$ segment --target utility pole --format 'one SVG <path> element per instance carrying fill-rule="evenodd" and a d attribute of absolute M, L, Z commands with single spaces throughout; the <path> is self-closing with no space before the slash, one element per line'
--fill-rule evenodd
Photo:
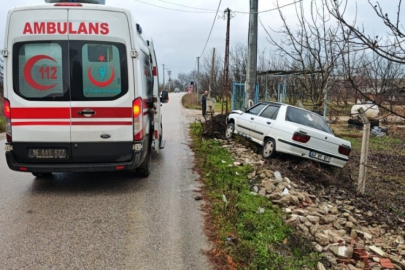
<path fill-rule="evenodd" d="M 169 82 L 169 93 L 171 89 L 171 70 L 168 70 Z"/>
<path fill-rule="evenodd" d="M 213 82 L 214 72 L 215 56 L 215 48 L 213 48 L 212 60 L 211 67 L 210 79 L 209 86 L 209 90 L 208 97 L 212 97 L 211 96 L 212 87 L 211 86 Z"/>
<path fill-rule="evenodd" d="M 258 0 L 250 0 L 250 12 L 249 23 L 248 46 L 248 56 L 247 71 L 246 86 L 245 105 L 246 109 L 249 105 L 249 100 L 254 100 L 254 95 L 256 86 L 257 68 L 257 47 L 258 25 Z"/>
<path fill-rule="evenodd" d="M 198 101 L 198 90 L 199 82 L 198 84 L 199 76 L 199 61 L 200 57 L 197 57 L 197 76 L 195 84 L 196 85 L 196 89 L 197 103 Z"/>
<path fill-rule="evenodd" d="M 230 15 L 231 10 L 228 8 L 223 12 L 226 14 L 227 20 L 226 42 L 225 51 L 225 59 L 224 64 L 225 62 L 224 73 L 223 87 L 222 96 L 222 113 L 221 111 L 222 115 L 224 111 L 224 99 L 225 101 L 225 111 L 227 114 L 228 110 L 228 102 L 227 98 L 228 94 L 227 92 L 229 89 L 229 37 L 230 25 L 231 13 Z"/>
<path fill-rule="evenodd" d="M 165 66 L 163 63 L 163 92 L 165 89 Z"/>

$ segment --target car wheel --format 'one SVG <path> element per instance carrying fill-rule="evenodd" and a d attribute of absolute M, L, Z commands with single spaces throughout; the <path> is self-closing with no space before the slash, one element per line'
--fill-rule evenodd
<path fill-rule="evenodd" d="M 151 147 L 150 145 L 147 153 L 147 157 L 146 155 L 145 159 L 142 164 L 138 167 L 136 171 L 139 176 L 144 177 L 148 177 L 151 173 L 151 160 L 152 158 Z"/>
<path fill-rule="evenodd" d="M 33 172 L 32 175 L 36 177 L 48 177 L 52 176 L 52 173 L 47 173 L 37 172 Z"/>
<path fill-rule="evenodd" d="M 267 138 L 264 143 L 262 151 L 262 154 L 263 158 L 270 158 L 275 157 L 277 153 L 276 150 L 276 145 L 274 139 L 270 138 Z"/>
<path fill-rule="evenodd" d="M 234 133 L 235 128 L 234 123 L 229 123 L 226 128 L 225 137 L 227 140 L 232 138 Z"/>

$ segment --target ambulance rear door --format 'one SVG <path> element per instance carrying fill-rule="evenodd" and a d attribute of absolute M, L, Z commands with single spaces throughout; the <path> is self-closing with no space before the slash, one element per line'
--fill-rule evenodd
<path fill-rule="evenodd" d="M 6 78 L 6 98 L 10 101 L 11 115 L 13 153 L 17 161 L 24 163 L 58 163 L 71 162 L 70 138 L 70 104 L 68 59 L 67 10 L 51 9 L 17 9 L 9 13 L 8 27 L 6 38 L 6 48 L 9 56 L 5 58 Z M 56 29 L 58 21 L 60 27 L 66 27 L 57 33 Z"/>
<path fill-rule="evenodd" d="M 132 107 L 134 98 L 133 79 L 129 74 L 134 74 L 131 64 L 130 48 L 131 43 L 128 19 L 124 12 L 116 12 L 95 8 L 88 7 L 74 8 L 68 9 L 68 20 L 74 30 L 69 33 L 70 62 L 71 78 L 71 110 L 72 120 L 71 133 L 73 161 L 81 163 L 96 162 L 121 162 L 130 161 L 133 157 L 133 112 Z"/>

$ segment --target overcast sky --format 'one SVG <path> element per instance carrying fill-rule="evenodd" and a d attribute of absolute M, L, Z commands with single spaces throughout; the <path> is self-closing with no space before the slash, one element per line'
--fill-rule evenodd
<path fill-rule="evenodd" d="M 145 39 L 153 38 L 159 65 L 160 73 L 162 75 L 162 64 L 171 69 L 174 80 L 179 73 L 187 73 L 196 68 L 196 58 L 201 55 L 215 17 L 220 0 L 106 0 L 106 5 L 125 7 L 131 10 L 134 16 L 143 28 L 143 35 Z M 230 41 L 231 47 L 238 43 L 247 44 L 249 15 L 249 0 L 222 0 L 218 14 L 223 16 L 225 9 L 229 7 L 234 12 L 230 28 Z M 204 53 L 208 53 L 214 46 L 219 54 L 224 55 L 225 47 L 226 19 L 216 19 L 210 39 Z M 6 19 L 8 10 L 15 6 L 31 4 L 42 4 L 45 0 L 0 0 L 1 5 L 0 14 L 0 45 L 3 49 Z M 352 5 L 356 2 L 359 10 L 358 21 L 368 27 L 377 27 L 375 15 L 366 0 L 349 0 Z M 277 29 L 282 25 L 277 11 L 260 12 L 260 18 L 264 25 Z M 272 49 L 266 38 L 265 32 L 259 22 L 258 41 L 259 51 Z M 275 8 L 276 0 L 259 0 L 259 12 Z M 288 19 L 294 27 L 295 9 L 293 5 L 282 8 Z M 390 9 L 395 10 L 395 0 L 386 0 Z M 279 0 L 280 7 L 297 0 Z M 311 0 L 304 0 L 305 5 L 309 4 Z M 354 8 L 352 8 L 349 15 L 354 15 Z"/>

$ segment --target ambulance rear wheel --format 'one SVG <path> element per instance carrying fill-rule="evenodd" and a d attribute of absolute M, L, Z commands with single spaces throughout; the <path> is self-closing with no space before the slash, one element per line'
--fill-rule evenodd
<path fill-rule="evenodd" d="M 136 170 L 138 175 L 142 177 L 148 177 L 151 173 L 151 163 L 152 155 L 151 151 L 152 151 L 151 145 L 149 142 L 149 148 L 144 161 L 142 163 Z"/>

